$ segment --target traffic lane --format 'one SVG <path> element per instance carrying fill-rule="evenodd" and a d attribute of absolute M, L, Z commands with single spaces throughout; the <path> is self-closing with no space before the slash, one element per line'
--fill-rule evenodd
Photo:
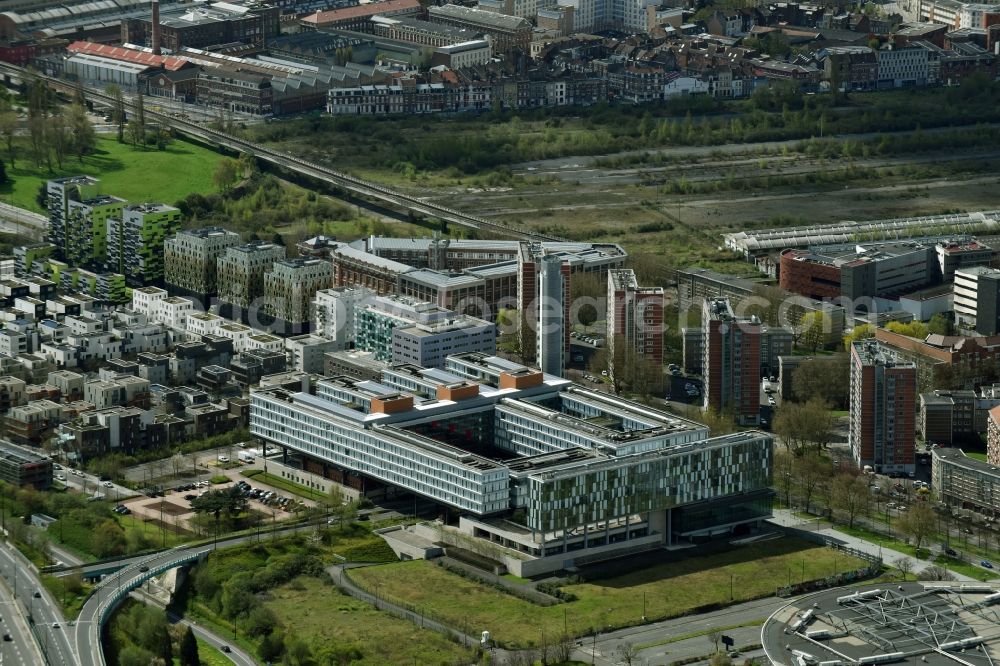
<path fill-rule="evenodd" d="M 24 611 L 20 608 L 4 578 L 4 583 L 0 588 L 0 632 L 4 637 L 0 645 L 0 657 L 16 664 L 29 664 L 38 662 L 42 657 L 39 646 L 35 642 L 24 616 Z"/>
<path fill-rule="evenodd" d="M 0 565 L 16 579 L 16 589 L 28 611 L 30 620 L 34 622 L 41 645 L 52 663 L 71 665 L 76 663 L 69 639 L 63 628 L 64 620 L 58 607 L 48 592 L 34 575 L 28 561 L 9 547 L 0 549 Z"/>

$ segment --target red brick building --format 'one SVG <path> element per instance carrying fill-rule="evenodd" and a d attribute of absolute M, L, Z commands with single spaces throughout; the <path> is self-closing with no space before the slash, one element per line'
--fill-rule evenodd
<path fill-rule="evenodd" d="M 705 299 L 702 312 L 704 397 L 703 406 L 724 413 L 732 413 L 735 422 L 740 425 L 751 426 L 759 424 L 760 393 L 761 325 L 755 318 L 748 319 L 735 317 L 728 299 Z"/>
<path fill-rule="evenodd" d="M 786 249 L 780 255 L 779 284 L 782 289 L 816 299 L 835 298 L 841 296 L 841 269 L 830 261 L 822 260 L 808 250 Z"/>
<path fill-rule="evenodd" d="M 876 342 L 870 340 L 853 343 L 851 353 L 849 442 L 854 460 L 860 467 L 871 465 L 879 473 L 910 472 L 915 470 L 915 445 L 917 370 L 915 363 L 900 360 Z"/>

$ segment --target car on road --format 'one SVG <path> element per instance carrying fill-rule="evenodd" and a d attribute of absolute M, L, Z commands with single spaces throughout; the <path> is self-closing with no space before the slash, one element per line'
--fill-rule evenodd
<path fill-rule="evenodd" d="M 52 626 L 53 629 L 57 629 L 60 628 L 60 624 L 57 622 L 53 622 L 51 626 Z"/>
<path fill-rule="evenodd" d="M 33 598 L 41 598 L 41 596 L 40 591 L 36 590 L 33 594 Z"/>
<path fill-rule="evenodd" d="M 958 554 L 954 549 L 950 548 L 946 548 L 944 551 L 946 555 L 953 557 L 957 557 L 959 555 Z"/>
<path fill-rule="evenodd" d="M 220 648 L 223 653 L 229 653 L 231 652 L 231 648 L 227 645 L 224 645 Z"/>
<path fill-rule="evenodd" d="M 113 488 L 114 484 L 110 481 L 104 481 L 101 485 L 107 488 Z"/>
<path fill-rule="evenodd" d="M 983 559 L 985 560 L 981 560 L 980 565 L 981 566 L 988 569 L 994 569 L 993 565 L 990 561 Z"/>
<path fill-rule="evenodd" d="M 57 480 L 62 481 L 66 481 L 66 476 L 63 474 L 56 474 L 55 477 Z"/>
<path fill-rule="evenodd" d="M 139 567 L 139 571 L 143 573 L 147 572 L 149 571 L 149 567 L 146 565 L 142 565 Z"/>
<path fill-rule="evenodd" d="M 72 474 L 78 477 L 83 477 L 83 473 L 81 470 L 75 469 L 73 471 L 72 469 Z"/>
<path fill-rule="evenodd" d="M 11 642 L 12 640 L 10 633 L 4 633 L 3 637 L 3 641 L 6 642 Z"/>

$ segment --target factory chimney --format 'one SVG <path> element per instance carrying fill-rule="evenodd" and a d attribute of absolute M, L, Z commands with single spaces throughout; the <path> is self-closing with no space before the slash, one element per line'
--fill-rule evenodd
<path fill-rule="evenodd" d="M 155 55 L 161 55 L 160 40 L 160 29 L 159 0 L 151 0 L 152 4 L 151 9 L 151 43 L 152 53 Z"/>

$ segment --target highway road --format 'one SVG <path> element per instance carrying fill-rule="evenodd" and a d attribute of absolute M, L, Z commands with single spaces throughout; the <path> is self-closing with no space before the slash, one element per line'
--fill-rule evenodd
<path fill-rule="evenodd" d="M 29 618 L 33 619 L 41 646 L 47 657 L 47 662 L 53 666 L 73 666 L 78 663 L 67 634 L 71 627 L 67 627 L 58 605 L 46 589 L 38 583 L 37 576 L 30 564 L 18 551 L 5 542 L 0 547 L 0 572 L 17 596 L 28 609 Z"/>
<path fill-rule="evenodd" d="M 0 663 L 11 664 L 29 664 L 44 663 L 44 657 L 29 628 L 26 618 L 26 609 L 13 597 L 13 589 L 7 582 L 5 577 L 0 577 L 0 634 L 11 637 L 9 641 L 5 639 L 0 642 Z"/>
<path fill-rule="evenodd" d="M 128 559 L 125 568 L 107 576 L 98 584 L 82 608 L 72 632 L 72 643 L 79 660 L 75 662 L 83 666 L 103 666 L 104 661 L 100 639 L 100 627 L 117 605 L 134 590 L 139 587 L 147 580 L 172 568 L 192 563 L 217 548 L 229 547 L 259 539 L 261 535 L 251 534 L 242 536 L 219 540 L 217 544 L 210 543 L 194 547 L 179 547 L 149 555 Z M 284 533 L 317 529 L 315 523 L 283 528 L 277 531 Z M 219 645 L 223 644 L 221 638 L 213 637 Z M 203 632 L 207 637 L 210 632 Z"/>

